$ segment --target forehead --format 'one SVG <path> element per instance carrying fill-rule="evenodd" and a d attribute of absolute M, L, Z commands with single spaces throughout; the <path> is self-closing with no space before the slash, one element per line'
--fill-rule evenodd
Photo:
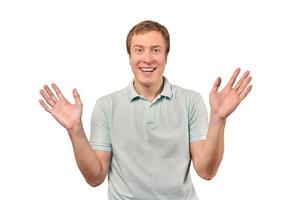
<path fill-rule="evenodd" d="M 131 46 L 136 46 L 134 45 L 143 46 L 159 46 L 164 47 L 165 45 L 164 39 L 161 33 L 157 31 L 148 31 L 148 32 L 136 34 L 133 35 L 131 41 Z"/>

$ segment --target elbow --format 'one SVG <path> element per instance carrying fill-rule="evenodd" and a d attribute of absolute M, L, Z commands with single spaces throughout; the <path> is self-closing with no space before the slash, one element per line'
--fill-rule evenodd
<path fill-rule="evenodd" d="M 212 180 L 215 176 L 215 174 L 206 174 L 204 175 L 199 175 L 200 177 L 208 181 Z"/>
<path fill-rule="evenodd" d="M 92 187 L 96 187 L 100 185 L 104 182 L 105 179 L 102 180 L 98 179 L 95 179 L 91 180 L 86 180 L 87 183 Z"/>
<path fill-rule="evenodd" d="M 96 187 L 100 185 L 102 183 L 98 182 L 86 182 L 92 187 Z"/>
<path fill-rule="evenodd" d="M 198 176 L 205 180 L 209 181 L 213 179 L 215 176 L 216 174 L 217 173 L 209 170 L 210 171 L 202 171 L 198 170 L 197 172 Z"/>

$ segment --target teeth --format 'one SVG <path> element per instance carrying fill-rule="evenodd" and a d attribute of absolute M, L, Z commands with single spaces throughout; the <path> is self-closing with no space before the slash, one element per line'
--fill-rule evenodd
<path fill-rule="evenodd" d="M 140 69 L 144 72 L 152 72 L 157 68 L 142 68 Z"/>

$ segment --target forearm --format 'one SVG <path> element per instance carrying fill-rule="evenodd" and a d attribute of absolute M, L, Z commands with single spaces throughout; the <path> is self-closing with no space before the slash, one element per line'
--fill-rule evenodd
<path fill-rule="evenodd" d="M 100 184 L 104 181 L 105 177 L 104 171 L 100 161 L 99 160 L 96 155 L 92 148 L 90 146 L 87 138 L 84 132 L 84 130 L 82 124 L 77 125 L 77 126 L 70 130 L 68 130 L 69 135 L 72 143 L 75 156 L 76 162 L 81 172 L 85 179 L 90 185 L 95 186 L 99 185 Z"/>
<path fill-rule="evenodd" d="M 212 114 L 211 115 L 210 122 L 208 132 L 208 136 L 205 142 L 205 144 L 203 149 L 199 154 L 201 158 L 199 160 L 200 164 L 197 166 L 201 166 L 202 170 L 206 172 L 209 176 L 213 176 L 216 174 L 223 157 L 224 149 L 224 133 L 225 125 L 226 121 L 219 118 L 218 118 Z"/>

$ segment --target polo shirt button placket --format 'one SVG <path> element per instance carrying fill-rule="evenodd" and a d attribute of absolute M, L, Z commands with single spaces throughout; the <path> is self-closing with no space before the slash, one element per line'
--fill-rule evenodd
<path fill-rule="evenodd" d="M 146 107 L 147 111 L 147 115 L 146 122 L 147 125 L 154 125 L 154 104 L 149 102 L 146 103 L 148 103 Z"/>

